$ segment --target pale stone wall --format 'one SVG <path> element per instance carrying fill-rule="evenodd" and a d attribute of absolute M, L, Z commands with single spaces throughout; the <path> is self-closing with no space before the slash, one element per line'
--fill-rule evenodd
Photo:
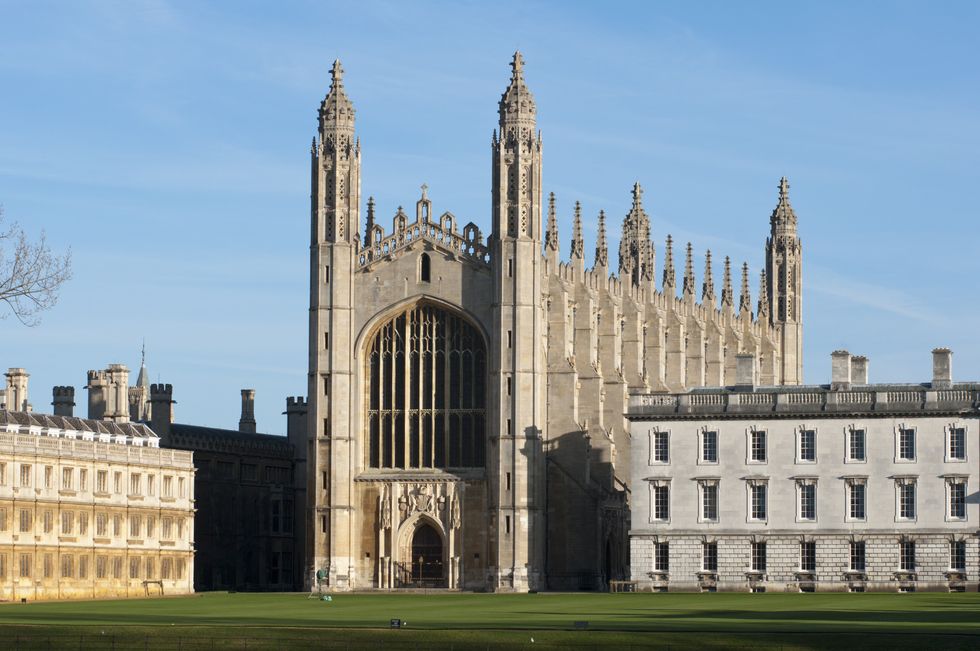
<path fill-rule="evenodd" d="M 629 391 L 673 391 L 734 383 L 736 354 L 748 352 L 759 358 L 758 379 L 769 384 L 797 384 L 802 376 L 800 307 L 802 254 L 785 179 L 770 221 L 770 238 L 765 247 L 768 273 L 780 282 L 773 293 L 763 271 L 755 304 L 744 265 L 738 296 L 726 258 L 717 295 L 708 251 L 699 288 L 690 244 L 678 279 L 669 235 L 659 287 L 650 222 L 638 183 L 623 223 L 618 267 L 610 261 L 602 214 L 592 267 L 586 268 L 581 209 L 576 206 L 569 260 L 561 261 L 555 197 L 551 196 L 544 222 L 543 150 L 533 97 L 524 79 L 520 53 L 512 61 L 513 74 L 501 100 L 499 128 L 492 137 L 491 231 L 487 239 L 471 221 L 464 226 L 451 212 L 435 213 L 425 185 L 412 216 L 399 207 L 388 229 L 369 198 L 365 223 L 360 222 L 360 145 L 354 133 L 354 108 L 344 89 L 340 64 L 334 63 L 332 86 L 321 106 L 319 128 L 311 150 L 311 255 L 309 379 L 309 433 L 312 453 L 308 483 L 311 522 L 307 576 L 326 571 L 329 589 L 342 590 L 389 586 L 384 569 L 399 556 L 379 518 L 380 483 L 401 491 L 402 483 L 443 481 L 467 484 L 462 517 L 462 586 L 494 590 L 599 589 L 628 573 L 628 525 L 631 452 L 629 431 L 624 418 Z M 479 479 L 446 473 L 403 473 L 394 478 L 367 468 L 365 443 L 366 343 L 374 329 L 398 311 L 426 301 L 463 315 L 487 337 L 487 466 Z M 428 259 L 429 278 L 422 278 L 423 255 Z"/>
<path fill-rule="evenodd" d="M 191 453 L 122 443 L 81 440 L 82 432 L 54 432 L 42 427 L 24 427 L 8 424 L 0 437 L 0 600 L 21 600 L 140 596 L 162 594 L 185 594 L 193 592 L 194 471 Z M 138 441 L 147 446 L 156 441 Z"/>
<path fill-rule="evenodd" d="M 907 585 L 920 590 L 975 589 L 980 576 L 977 525 L 980 520 L 980 503 L 970 497 L 977 494 L 976 462 L 980 457 L 980 385 L 959 384 L 939 390 L 928 385 L 865 385 L 834 390 L 824 387 L 705 390 L 674 395 L 634 395 L 630 415 L 633 437 L 632 576 L 642 588 L 701 589 L 701 542 L 718 543 L 717 590 L 749 589 L 753 583 L 771 590 L 799 590 L 801 581 L 821 590 L 845 590 L 852 582 L 869 590 L 895 590 Z M 706 482 L 718 486 L 718 519 L 710 523 L 702 519 L 700 485 Z M 850 541 L 865 541 L 867 570 L 861 578 L 849 575 Z M 864 518 L 850 518 L 848 488 L 850 482 L 862 482 L 866 490 Z M 767 512 L 764 520 L 750 518 L 750 485 L 766 485 Z M 800 542 L 816 542 L 817 564 L 814 578 L 800 574 Z M 965 519 L 951 516 L 949 493 L 951 481 L 966 483 Z M 757 578 L 750 573 L 750 542 L 767 543 L 767 571 Z M 656 541 L 670 544 L 670 572 L 665 577 L 654 573 L 653 546 Z M 915 483 L 915 517 L 902 517 L 899 504 L 899 484 Z M 669 518 L 656 518 L 652 494 L 654 485 L 669 485 Z M 801 485 L 815 484 L 815 519 L 802 519 L 800 511 Z M 966 573 L 954 572 L 950 566 L 950 540 L 966 542 Z M 899 571 L 899 543 L 904 539 L 915 543 L 915 567 L 913 572 Z M 717 463 L 702 460 L 702 437 L 706 431 L 718 433 Z M 865 432 L 865 460 L 850 458 L 848 438 L 854 429 Z M 915 458 L 901 459 L 899 445 L 901 429 L 915 430 Z M 815 459 L 809 462 L 801 456 L 800 435 L 804 429 L 815 433 Z M 753 431 L 766 432 L 766 461 L 750 458 Z M 951 431 L 965 430 L 965 456 L 952 459 L 949 450 Z M 669 437 L 669 459 L 655 461 L 652 449 L 655 433 Z"/>

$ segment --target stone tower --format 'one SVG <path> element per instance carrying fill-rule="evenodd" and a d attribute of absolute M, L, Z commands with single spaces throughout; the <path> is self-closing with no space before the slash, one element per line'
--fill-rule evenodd
<path fill-rule="evenodd" d="M 766 284 L 769 291 L 769 319 L 775 330 L 780 347 L 779 363 L 781 367 L 778 374 L 783 384 L 797 385 L 802 383 L 802 254 L 801 243 L 797 230 L 797 218 L 789 200 L 789 183 L 784 176 L 780 181 L 778 202 L 770 217 L 771 233 L 766 245 Z"/>
<path fill-rule="evenodd" d="M 489 492 L 493 528 L 490 540 L 495 569 L 494 588 L 519 590 L 538 589 L 544 559 L 543 510 L 543 472 L 542 441 L 546 436 L 546 366 L 544 341 L 548 327 L 542 301 L 543 258 L 542 252 L 542 140 L 536 129 L 536 111 L 533 96 L 525 83 L 521 52 L 514 52 L 510 83 L 499 101 L 499 131 L 492 140 L 492 231 L 490 242 L 493 279 L 492 328 L 502 335 L 491 341 L 491 412 L 489 425 L 491 477 Z"/>
<path fill-rule="evenodd" d="M 331 585 L 341 587 L 354 584 L 354 568 L 351 562 L 352 508 L 349 492 L 353 454 L 349 405 L 352 404 L 352 374 L 351 309 L 354 298 L 352 280 L 358 235 L 360 195 L 360 146 L 354 134 L 355 110 L 343 88 L 343 70 L 339 60 L 333 63 L 331 87 L 319 109 L 318 137 L 314 140 L 311 153 L 311 279 L 308 395 L 309 399 L 309 434 L 312 441 L 312 461 L 308 478 L 308 494 L 324 496 L 315 503 L 331 505 L 312 514 L 316 525 L 310 528 L 314 567 L 310 571 L 327 570 Z M 331 478 L 325 486 L 322 477 Z"/>

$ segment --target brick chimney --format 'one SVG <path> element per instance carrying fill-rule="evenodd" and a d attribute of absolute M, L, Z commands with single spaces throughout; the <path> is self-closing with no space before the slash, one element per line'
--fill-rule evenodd
<path fill-rule="evenodd" d="M 75 390 L 74 386 L 56 386 L 52 390 L 53 396 L 52 407 L 54 416 L 72 417 L 75 404 L 74 398 Z"/>
<path fill-rule="evenodd" d="M 851 383 L 851 356 L 849 352 L 845 350 L 836 350 L 831 353 L 832 362 L 831 385 L 831 390 L 845 390 L 850 389 Z"/>

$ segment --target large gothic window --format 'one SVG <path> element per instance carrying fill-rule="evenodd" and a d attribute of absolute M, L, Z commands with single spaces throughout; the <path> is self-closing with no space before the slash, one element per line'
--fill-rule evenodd
<path fill-rule="evenodd" d="M 380 327 L 369 344 L 368 354 L 369 392 L 367 417 L 369 438 L 368 463 L 371 468 L 450 468 L 483 467 L 485 462 L 486 350 L 481 336 L 471 324 L 459 316 L 433 305 L 418 304 L 395 316 Z"/>

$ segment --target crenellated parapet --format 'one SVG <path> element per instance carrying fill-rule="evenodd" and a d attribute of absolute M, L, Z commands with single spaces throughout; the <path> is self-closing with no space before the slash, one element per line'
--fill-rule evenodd
<path fill-rule="evenodd" d="M 393 257 L 416 241 L 424 240 L 448 252 L 486 265 L 490 264 L 490 254 L 482 232 L 472 221 L 468 223 L 459 232 L 457 218 L 449 211 L 434 219 L 431 216 L 431 202 L 427 196 L 425 185 L 417 207 L 415 219 L 411 221 L 400 205 L 393 218 L 391 234 L 387 234 L 384 228 L 374 221 L 373 201 L 369 202 L 368 221 L 364 244 L 359 250 L 358 263 L 361 268 L 368 268 L 375 262 Z"/>

